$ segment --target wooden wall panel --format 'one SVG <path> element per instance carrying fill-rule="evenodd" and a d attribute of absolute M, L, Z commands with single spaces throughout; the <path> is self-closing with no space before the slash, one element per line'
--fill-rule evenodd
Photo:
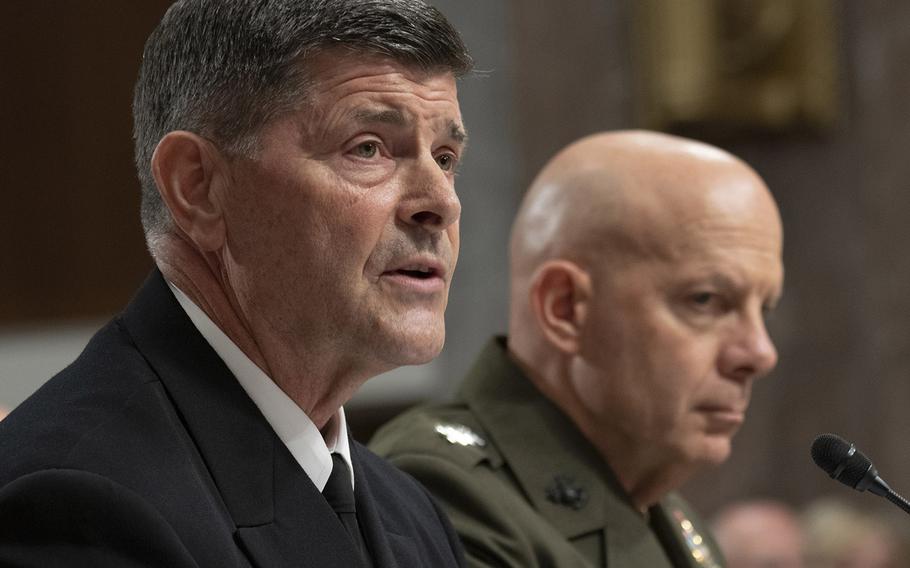
<path fill-rule="evenodd" d="M 3 123 L 0 150 L 0 324 L 108 314 L 120 308 L 151 266 L 138 221 L 138 185 L 132 160 L 131 97 L 143 43 L 170 3 L 162 0 L 131 2 L 117 0 L 73 1 L 14 1 L 0 3 L 0 115 Z"/>

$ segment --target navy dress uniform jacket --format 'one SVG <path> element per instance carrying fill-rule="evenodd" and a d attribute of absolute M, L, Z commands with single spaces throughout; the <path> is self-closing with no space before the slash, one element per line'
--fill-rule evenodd
<path fill-rule="evenodd" d="M 0 566 L 55 566 L 280 567 L 349 568 L 358 566 L 353 543 L 335 514 L 228 369 L 187 317 L 156 270 L 123 313 L 96 334 L 79 358 L 0 422 Z M 445 517 L 420 485 L 355 442 L 351 446 L 359 521 L 375 567 L 452 567 L 462 565 L 460 544 Z"/>

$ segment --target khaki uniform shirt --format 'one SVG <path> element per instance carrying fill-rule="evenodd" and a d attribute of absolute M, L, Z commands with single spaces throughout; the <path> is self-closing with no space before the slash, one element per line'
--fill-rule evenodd
<path fill-rule="evenodd" d="M 656 568 L 722 568 L 720 552 L 692 510 L 677 494 L 669 495 L 645 515 L 637 511 L 603 459 L 560 410 L 540 393 L 506 354 L 503 337 L 491 342 L 466 378 L 453 404 L 418 408 L 405 413 L 382 428 L 372 440 L 370 448 L 422 482 L 445 508 L 465 546 L 469 566 Z"/>

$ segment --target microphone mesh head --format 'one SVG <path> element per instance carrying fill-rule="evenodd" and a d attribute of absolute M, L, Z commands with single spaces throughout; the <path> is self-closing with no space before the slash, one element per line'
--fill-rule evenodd
<path fill-rule="evenodd" d="M 832 477 L 855 489 L 872 465 L 871 461 L 851 444 L 834 434 L 822 434 L 813 441 L 811 449 L 811 454 L 815 463 Z"/>
<path fill-rule="evenodd" d="M 831 476 L 837 467 L 848 455 L 851 445 L 840 437 L 832 434 L 820 434 L 813 442 L 811 448 L 811 455 L 814 462 Z"/>

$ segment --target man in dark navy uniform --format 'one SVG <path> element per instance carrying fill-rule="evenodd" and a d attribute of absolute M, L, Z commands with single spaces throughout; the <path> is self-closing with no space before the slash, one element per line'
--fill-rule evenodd
<path fill-rule="evenodd" d="M 134 101 L 136 160 L 142 187 L 142 222 L 156 269 L 125 311 L 96 335 L 79 358 L 0 423 L 0 566 L 332 567 L 456 567 L 462 550 L 447 520 L 421 486 L 350 439 L 342 406 L 367 379 L 401 365 L 427 362 L 440 351 L 444 338 L 444 310 L 458 251 L 459 201 L 454 190 L 454 173 L 466 139 L 456 92 L 456 78 L 471 67 L 459 36 L 442 15 L 421 0 L 182 0 L 171 7 L 146 44 Z"/>

